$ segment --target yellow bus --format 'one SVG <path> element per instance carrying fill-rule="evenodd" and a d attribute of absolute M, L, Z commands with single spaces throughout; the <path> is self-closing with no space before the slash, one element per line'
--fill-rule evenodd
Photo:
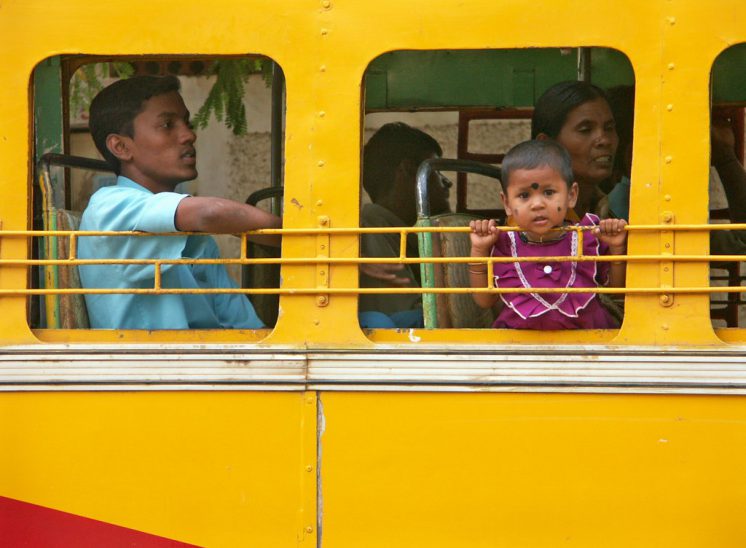
<path fill-rule="evenodd" d="M 345 0 L 90 3 L 85 1 L 9 0 L 0 3 L 0 49 L 3 66 L 0 93 L 0 431 L 0 536 L 3 545 L 124 546 L 194 545 L 201 546 L 743 546 L 746 530 L 739 513 L 746 494 L 740 473 L 746 433 L 745 331 L 739 329 L 740 255 L 709 256 L 708 232 L 745 229 L 742 224 L 709 224 L 710 110 L 728 108 L 743 161 L 743 106 L 746 102 L 746 10 L 741 2 L 662 0 L 620 2 Z M 520 120 L 552 83 L 581 78 L 603 87 L 635 85 L 627 286 L 616 292 L 625 309 L 620 329 L 548 331 L 494 329 L 433 319 L 419 329 L 362 329 L 358 320 L 358 295 L 379 290 L 358 287 L 360 258 L 360 229 L 361 159 L 367 121 L 447 112 L 464 126 L 460 149 L 474 120 Z M 253 280 L 237 292 L 268 297 L 271 328 L 256 330 L 107 330 L 86 328 L 75 271 L 79 264 L 72 184 L 76 170 L 105 167 L 93 159 L 75 160 L 75 142 L 88 139 L 84 117 L 72 107 L 78 71 L 124 64 L 139 73 L 173 73 L 187 79 L 237 60 L 265 73 L 273 111 L 267 155 L 284 224 L 279 258 L 246 249 L 245 234 L 224 262 L 237 270 L 279 265 L 279 286 Z M 437 276 L 429 287 L 393 291 L 423 293 L 426 309 L 448 306 L 443 296 L 466 297 L 474 290 Z M 464 223 L 426 219 L 394 232 L 430 238 L 466 237 Z M 396 257 L 389 262 L 466 268 L 468 248 L 451 256 Z M 457 215 L 488 214 L 500 206 L 468 203 L 468 177 L 460 176 Z M 229 157 L 210 163 L 216 174 Z M 727 288 L 715 278 L 726 267 Z"/>

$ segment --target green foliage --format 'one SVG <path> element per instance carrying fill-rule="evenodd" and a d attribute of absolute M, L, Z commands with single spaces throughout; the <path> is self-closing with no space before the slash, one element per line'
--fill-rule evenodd
<path fill-rule="evenodd" d="M 237 135 L 243 135 L 247 133 L 246 109 L 243 102 L 245 85 L 250 74 L 261 72 L 267 80 L 264 66 L 269 66 L 271 83 L 271 63 L 256 59 L 231 59 L 216 61 L 213 65 L 211 73 L 216 76 L 216 80 L 205 102 L 193 118 L 192 122 L 196 128 L 205 128 L 213 114 L 217 120 L 222 122 Z"/>
<path fill-rule="evenodd" d="M 71 79 L 70 88 L 70 106 L 71 112 L 75 115 L 86 112 L 93 98 L 104 86 L 103 80 L 110 78 L 130 78 L 134 73 L 134 68 L 130 63 L 120 62 L 112 63 L 99 63 L 83 65 L 76 71 Z"/>
<path fill-rule="evenodd" d="M 192 122 L 196 128 L 202 129 L 207 126 L 213 115 L 217 121 L 222 122 L 237 135 L 247 134 L 248 127 L 244 103 L 245 85 L 250 75 L 261 74 L 268 88 L 272 82 L 273 63 L 268 59 L 224 59 L 213 62 L 210 68 L 209 74 L 215 76 L 215 82 L 205 102 L 193 117 Z M 112 78 L 130 78 L 134 73 L 135 69 L 130 63 L 97 63 L 84 65 L 76 71 L 71 80 L 70 95 L 70 107 L 74 117 L 87 112 L 92 99 L 105 86 L 105 80 Z"/>

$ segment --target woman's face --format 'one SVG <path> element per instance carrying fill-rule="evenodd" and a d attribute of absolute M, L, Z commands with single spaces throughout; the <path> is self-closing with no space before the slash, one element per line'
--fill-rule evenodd
<path fill-rule="evenodd" d="M 582 184 L 598 184 L 611 176 L 618 142 L 614 119 L 609 106 L 605 99 L 598 98 L 582 104 L 570 111 L 556 140 L 568 150 L 572 160 L 572 168 L 576 181 Z"/>

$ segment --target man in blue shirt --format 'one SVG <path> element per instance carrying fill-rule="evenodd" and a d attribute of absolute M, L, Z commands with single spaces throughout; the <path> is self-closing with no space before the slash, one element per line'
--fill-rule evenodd
<path fill-rule="evenodd" d="M 238 233 L 256 229 L 281 227 L 281 219 L 257 208 L 222 198 L 194 197 L 174 192 L 176 185 L 197 177 L 195 143 L 196 137 L 189 122 L 189 113 L 179 92 L 180 86 L 177 78 L 144 76 L 119 81 L 101 91 L 91 103 L 90 128 L 95 145 L 119 177 L 115 186 L 102 188 L 93 195 L 82 217 L 80 230 L 99 231 L 188 232 Z M 116 329 L 259 328 L 264 327 L 247 298 L 241 294 L 85 294 L 91 327 Z M 210 236 L 80 236 L 78 250 L 80 259 L 219 259 L 218 247 Z M 155 285 L 155 266 L 140 264 L 83 265 L 79 268 L 83 287 L 150 289 Z M 236 287 L 222 265 L 172 265 L 162 264 L 160 287 L 186 289 Z M 279 237 L 258 236 L 253 239 L 261 243 L 279 245 Z"/>

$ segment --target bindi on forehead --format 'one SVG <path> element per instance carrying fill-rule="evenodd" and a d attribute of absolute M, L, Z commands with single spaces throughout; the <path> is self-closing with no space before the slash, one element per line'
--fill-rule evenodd
<path fill-rule="evenodd" d="M 532 182 L 530 186 L 532 190 L 538 190 L 539 188 L 539 184 L 536 182 Z"/>

